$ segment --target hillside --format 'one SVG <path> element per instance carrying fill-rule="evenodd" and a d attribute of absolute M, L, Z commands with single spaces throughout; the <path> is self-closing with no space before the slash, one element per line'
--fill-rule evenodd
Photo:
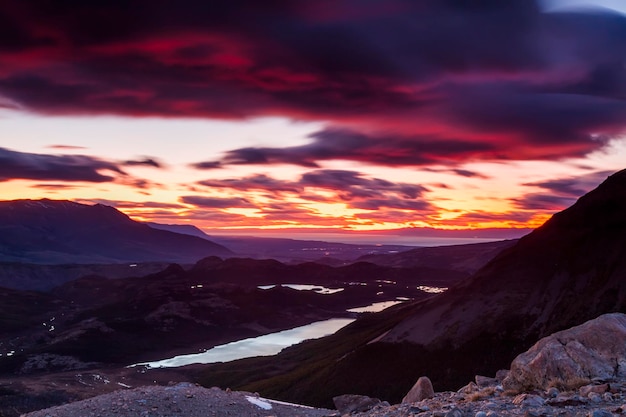
<path fill-rule="evenodd" d="M 151 228 L 146 225 L 135 221 L 112 207 L 97 204 L 92 206 L 68 201 L 48 200 L 15 200 L 13 201 L 0 201 L 0 261 L 47 264 L 78 263 L 114 263 L 127 262 L 131 263 L 156 261 L 163 262 L 193 263 L 201 258 L 212 255 L 230 256 L 232 252 L 224 246 L 196 237 Z"/>
<path fill-rule="evenodd" d="M 523 238 L 514 246 L 499 255 L 472 277 L 435 301 L 416 306 L 413 315 L 396 326 L 383 340 L 395 343 L 404 341 L 431 346 L 449 343 L 457 346 L 487 330 L 494 334 L 506 331 L 514 322 L 521 337 L 535 334 L 540 337 L 595 317 L 603 313 L 626 308 L 626 170 L 611 176 L 595 190 L 582 197 L 571 207 L 555 215 L 540 228 Z"/>
<path fill-rule="evenodd" d="M 380 254 L 366 255 L 359 258 L 359 261 L 369 262 L 380 265 L 405 268 L 419 266 L 437 268 L 447 268 L 464 272 L 472 273 L 478 270 L 503 250 L 512 246 L 518 241 L 516 240 L 506 240 L 482 243 L 418 248 L 392 254 Z"/>
<path fill-rule="evenodd" d="M 166 268 L 169 264 L 164 262 L 101 264 L 57 264 L 47 265 L 26 263 L 0 262 L 0 287 L 22 290 L 47 291 L 64 283 L 86 276 L 95 275 L 112 279 L 142 276 L 158 272 Z"/>

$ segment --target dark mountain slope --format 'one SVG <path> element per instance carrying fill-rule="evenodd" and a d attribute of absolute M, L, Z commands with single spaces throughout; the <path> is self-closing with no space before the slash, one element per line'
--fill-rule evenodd
<path fill-rule="evenodd" d="M 261 260 L 245 258 L 231 258 L 223 260 L 217 257 L 208 257 L 198 262 L 194 267 L 189 270 L 189 276 L 201 278 L 210 276 L 210 280 L 242 285 L 295 284 L 308 284 L 341 285 L 348 282 L 376 284 L 381 287 L 415 285 L 424 285 L 446 287 L 469 276 L 461 272 L 440 268 L 417 267 L 413 268 L 394 268 L 363 262 L 354 263 L 346 266 L 336 267 L 310 262 L 292 265 L 269 259 Z"/>
<path fill-rule="evenodd" d="M 428 375 L 433 381 L 436 390 L 457 389 L 476 374 L 493 374 L 498 369 L 507 367 L 515 356 L 528 348 L 541 337 L 578 324 L 607 312 L 626 312 L 626 170 L 610 177 L 595 190 L 583 197 L 572 207 L 554 216 L 539 229 L 524 237 L 514 246 L 504 251 L 470 278 L 454 286 L 446 293 L 387 312 L 378 319 L 378 332 L 371 334 L 357 322 L 328 339 L 318 341 L 314 350 L 304 345 L 273 359 L 275 365 L 284 370 L 280 375 L 271 373 L 261 358 L 247 365 L 248 372 L 238 374 L 245 383 L 240 386 L 231 384 L 232 388 L 244 388 L 292 401 L 322 405 L 330 405 L 332 396 L 350 392 L 376 396 L 393 402 L 399 401 L 419 376 Z M 200 378 L 205 384 L 220 384 L 220 378 L 231 370 L 242 369 L 239 363 L 208 367 Z M 340 356 L 332 347 L 344 346 Z M 308 359 L 298 363 L 297 357 Z"/>
<path fill-rule="evenodd" d="M 157 262 L 131 264 L 127 263 L 109 264 L 58 264 L 50 265 L 19 263 L 0 262 L 0 287 L 24 290 L 47 291 L 66 282 L 90 275 L 96 275 L 112 279 L 116 279 L 137 276 L 143 276 L 161 271 L 167 267 L 169 263 Z"/>
<path fill-rule="evenodd" d="M 188 224 L 163 224 L 152 222 L 146 222 L 145 224 L 155 229 L 164 230 L 182 234 L 194 236 L 202 238 L 207 240 L 211 240 L 211 237 L 205 233 L 200 229 L 194 225 Z"/>
<path fill-rule="evenodd" d="M 510 321 L 520 322 L 521 326 L 518 330 L 520 336 L 535 334 L 542 337 L 558 330 L 578 324 L 607 312 L 623 310 L 626 306 L 626 171 L 621 171 L 609 178 L 595 190 L 582 197 L 575 205 L 555 215 L 540 228 L 520 240 L 518 244 L 500 254 L 470 279 L 453 288 L 439 299 L 415 307 L 415 316 L 402 322 L 385 337 L 383 341 L 396 342 L 407 341 L 431 346 L 448 342 L 458 345 L 489 328 L 494 333 L 506 330 Z"/>
<path fill-rule="evenodd" d="M 496 256 L 501 251 L 514 245 L 518 239 L 491 242 L 460 245 L 443 246 L 418 248 L 393 254 L 366 255 L 359 258 L 359 261 L 365 261 L 380 265 L 405 268 L 418 266 L 427 267 L 451 269 L 469 273 L 475 272 Z"/>
<path fill-rule="evenodd" d="M 227 256 L 233 254 L 227 248 L 200 238 L 151 228 L 146 225 L 135 221 L 111 207 L 98 204 L 92 206 L 66 201 L 42 200 L 16 200 L 0 202 L 0 261 L 36 263 L 104 263 L 156 261 L 167 262 L 192 263 L 208 255 L 218 255 Z"/>
<path fill-rule="evenodd" d="M 11 332 L 17 332 L 26 331 L 32 327 L 36 327 L 40 328 L 43 321 L 49 320 L 51 313 L 58 309 L 60 302 L 53 297 L 40 293 L 28 291 L 18 291 L 0 287 L 0 334 L 7 334 Z M 5 345 L 0 348 L 1 352 Z"/>

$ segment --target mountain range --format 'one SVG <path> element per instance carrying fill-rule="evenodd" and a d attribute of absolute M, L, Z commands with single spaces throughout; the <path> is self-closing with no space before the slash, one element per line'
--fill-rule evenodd
<path fill-rule="evenodd" d="M 357 393 L 398 402 L 419 376 L 429 376 L 437 391 L 458 389 L 475 375 L 493 375 L 540 338 L 581 323 L 605 313 L 626 312 L 626 170 L 613 175 L 566 210 L 556 214 L 541 227 L 518 240 L 458 247 L 414 249 L 400 254 L 372 255 L 340 268 L 311 262 L 292 265 L 270 260 L 236 258 L 230 251 L 225 259 L 215 256 L 205 257 L 186 269 L 174 263 L 156 274 L 113 280 L 91 275 L 57 286 L 44 293 L 4 289 L 0 290 L 2 347 L 14 351 L 0 362 L 0 373 L 17 372 L 38 358 L 42 366 L 34 372 L 51 372 L 55 366 L 113 367 L 131 360 L 159 358 L 166 352 L 225 342 L 340 315 L 350 306 L 377 299 L 394 299 L 411 291 L 412 300 L 373 314 L 365 314 L 333 335 L 286 348 L 279 355 L 192 367 L 176 371 L 206 386 L 240 389 L 287 401 L 329 407 L 336 394 Z M 2 242 L 14 243 L 14 247 L 49 249 L 66 240 L 58 254 L 70 253 L 71 243 L 79 242 L 63 234 L 64 228 L 85 228 L 75 236 L 103 236 L 102 242 L 117 242 L 110 235 L 118 231 L 129 241 L 133 241 L 122 226 L 111 231 L 109 225 L 122 224 L 142 233 L 179 234 L 136 224 L 113 208 L 67 204 L 65 217 L 51 217 L 56 227 L 46 228 L 45 221 L 23 215 L 32 207 L 48 209 L 56 202 L 21 202 L 25 206 L 3 217 L 9 237 L 19 238 L 19 230 L 25 230 L 25 239 L 14 242 L 2 235 Z M 344 287 L 340 293 L 324 295 L 277 286 L 267 291 L 257 287 L 261 284 L 301 283 Z M 438 295 L 418 293 L 420 285 L 446 286 L 450 289 Z M 100 214 L 69 221 L 75 210 Z M 77 360 L 59 365 L 47 357 Z M 97 245 L 85 248 L 85 255 L 100 250 Z M 199 236 L 185 236 L 194 240 L 214 244 Z M 35 241 L 38 233 L 55 238 Z"/>
<path fill-rule="evenodd" d="M 149 227 L 203 238 L 228 247 L 240 257 L 246 257 L 260 259 L 274 259 L 283 262 L 294 263 L 312 261 L 336 266 L 347 265 L 361 256 L 380 255 L 403 252 L 413 248 L 412 246 L 383 244 L 353 244 L 312 240 L 306 240 L 285 238 L 229 235 L 208 235 L 194 225 L 182 224 L 163 224 L 148 222 Z"/>
<path fill-rule="evenodd" d="M 211 255 L 224 256 L 232 255 L 232 251 L 223 246 L 207 240 L 192 236 L 155 229 L 131 219 L 114 208 L 100 204 L 88 205 L 63 200 L 15 200 L 13 201 L 0 201 L 0 261 L 48 264 L 77 263 L 131 263 L 153 261 L 162 262 L 194 263 L 200 259 Z"/>

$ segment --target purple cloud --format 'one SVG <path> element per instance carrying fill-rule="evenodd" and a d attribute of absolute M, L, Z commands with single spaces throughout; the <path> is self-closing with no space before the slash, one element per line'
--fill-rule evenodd
<path fill-rule="evenodd" d="M 223 198 L 199 196 L 182 196 L 179 200 L 184 203 L 204 208 L 224 209 L 225 208 L 256 208 L 256 206 L 244 198 Z"/>
<path fill-rule="evenodd" d="M 116 176 L 125 176 L 126 174 L 117 164 L 94 157 L 85 155 L 54 155 L 27 153 L 14 151 L 4 148 L 0 148 L 0 181 L 7 181 L 13 179 L 22 179 L 60 181 L 105 182 L 113 182 Z M 108 175 L 101 173 L 101 171 L 112 173 Z"/>
<path fill-rule="evenodd" d="M 0 101 L 25 110 L 48 114 L 114 114 L 135 117 L 143 116 L 242 119 L 261 116 L 283 116 L 291 119 L 325 121 L 327 128 L 313 135 L 309 145 L 281 148 L 253 147 L 230 150 L 219 160 L 201 161 L 194 165 L 201 170 L 232 164 L 294 164 L 314 168 L 328 160 L 346 160 L 395 166 L 452 165 L 468 161 L 583 157 L 626 131 L 626 74 L 622 68 L 626 49 L 626 17 L 616 13 L 593 11 L 543 13 L 534 0 L 518 0 L 478 2 L 393 0 L 385 3 L 350 0 L 300 2 L 236 0 L 232 1 L 154 3 L 140 0 L 127 4 L 59 1 L 55 2 L 6 0 L 0 4 Z"/>

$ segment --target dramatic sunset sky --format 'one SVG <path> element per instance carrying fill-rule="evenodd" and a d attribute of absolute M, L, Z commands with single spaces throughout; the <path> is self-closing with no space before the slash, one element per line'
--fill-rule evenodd
<path fill-rule="evenodd" d="M 423 227 L 462 229 L 535 227 L 591 189 L 612 173 L 626 166 L 626 1 L 526 0 L 230 0 L 184 1 L 58 0 L 0 1 L 0 199 L 63 199 L 112 205 L 137 219 L 169 223 L 192 223 L 209 231 L 283 230 L 287 228 L 365 230 Z"/>

